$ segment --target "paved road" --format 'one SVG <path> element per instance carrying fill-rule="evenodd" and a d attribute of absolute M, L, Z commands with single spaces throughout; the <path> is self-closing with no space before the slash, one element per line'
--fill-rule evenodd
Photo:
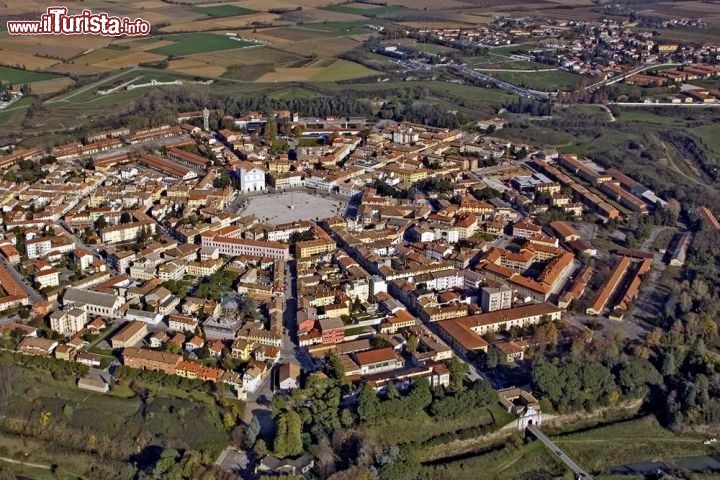
<path fill-rule="evenodd" d="M 496 87 L 525 97 L 540 100 L 546 100 L 550 97 L 548 93 L 524 88 L 497 78 L 466 66 L 453 66 L 453 69 L 461 73 L 495 85 Z"/>
<path fill-rule="evenodd" d="M 536 426 L 530 425 L 527 429 L 564 463 L 573 471 L 577 479 L 586 480 L 592 480 L 592 477 L 574 461 L 563 451 L 548 437 L 541 432 Z"/>
<path fill-rule="evenodd" d="M 64 102 L 71 98 L 81 94 L 87 91 L 98 87 L 108 82 L 134 71 L 138 70 L 140 68 L 136 67 L 128 70 L 124 70 L 116 74 L 84 87 L 82 87 L 66 95 L 65 94 L 55 97 L 49 99 L 44 103 L 49 104 L 59 102 Z"/>

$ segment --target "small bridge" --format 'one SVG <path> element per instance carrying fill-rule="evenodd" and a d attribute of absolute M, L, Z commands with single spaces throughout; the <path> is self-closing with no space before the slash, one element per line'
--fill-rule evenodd
<path fill-rule="evenodd" d="M 528 424 L 526 428 L 532 435 L 540 441 L 568 467 L 573 471 L 576 479 L 581 480 L 592 480 L 592 476 L 583 469 L 574 461 L 549 438 L 544 434 L 533 424 Z"/>

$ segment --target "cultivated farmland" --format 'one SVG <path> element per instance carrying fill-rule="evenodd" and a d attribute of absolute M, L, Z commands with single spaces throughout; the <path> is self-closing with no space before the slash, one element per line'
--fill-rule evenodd
<path fill-rule="evenodd" d="M 46 80 L 50 80 L 58 78 L 56 75 L 45 73 L 29 71 L 6 67 L 0 67 L 0 81 L 9 82 L 14 84 L 29 83 Z"/>
<path fill-rule="evenodd" d="M 168 45 L 163 47 L 152 49 L 151 52 L 168 56 L 180 56 L 222 50 L 228 50 L 245 46 L 254 45 L 249 42 L 231 40 L 227 36 L 208 33 L 194 33 L 183 35 L 175 35 L 164 37 L 164 40 L 174 41 L 174 45 Z"/>
<path fill-rule="evenodd" d="M 240 7 L 233 5 L 218 5 L 216 6 L 199 6 L 191 8 L 191 11 L 212 17 L 226 17 L 253 13 L 256 11 L 249 9 Z"/>

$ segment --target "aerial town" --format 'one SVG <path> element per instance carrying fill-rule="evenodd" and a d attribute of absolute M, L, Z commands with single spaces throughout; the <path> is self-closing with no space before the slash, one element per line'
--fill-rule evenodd
<path fill-rule="evenodd" d="M 95 132 L 78 141 L 50 149 L 18 150 L 2 158 L 7 177 L 0 185 L 3 227 L 0 270 L 2 330 L 11 340 L 6 345 L 28 355 L 50 356 L 92 367 L 78 386 L 103 393 L 114 387 L 111 372 L 117 365 L 227 385 L 237 399 L 252 401 L 298 387 L 301 375 L 322 370 L 330 354 L 338 361 L 348 381 L 357 388 L 366 384 L 377 390 L 422 379 L 434 387 L 450 385 L 450 358 L 469 363 L 471 375 L 479 376 L 479 354 L 509 365 L 523 360 L 531 346 L 560 341 L 591 342 L 598 319 L 632 326 L 640 288 L 664 262 L 662 254 L 632 247 L 607 250 L 593 242 L 598 228 L 634 217 L 650 217 L 667 208 L 667 203 L 646 187 L 616 169 L 604 169 L 586 159 L 480 134 L 404 123 L 369 129 L 365 119 L 302 118 L 287 110 L 229 119 L 235 130 L 208 131 L 206 111 L 179 113 L 176 124 L 137 132 L 124 129 Z M 274 154 L 252 132 L 271 134 L 279 122 L 297 134 L 297 155 Z M 688 231 L 665 258 L 672 265 L 682 265 L 693 237 Z M 700 209 L 710 227 L 720 232 L 720 225 L 710 209 Z M 600 264 L 612 269 L 597 282 Z M 40 170 L 26 171 L 30 161 L 40 161 Z M 501 378 L 490 378 L 496 388 L 508 387 Z M 321 134 L 330 138 L 321 146 L 312 141 Z M 483 122 L 503 128 L 499 118 Z M 33 179 L 9 181 L 29 173 Z"/>

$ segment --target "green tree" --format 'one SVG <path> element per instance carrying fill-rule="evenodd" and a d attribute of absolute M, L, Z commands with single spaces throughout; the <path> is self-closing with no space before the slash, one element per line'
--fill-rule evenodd
<path fill-rule="evenodd" d="M 464 388 L 464 380 L 469 372 L 469 365 L 453 356 L 447 363 L 450 373 L 450 383 L 447 389 L 452 392 L 461 392 Z"/>
<path fill-rule="evenodd" d="M 267 143 L 271 143 L 275 141 L 277 137 L 278 128 L 277 123 L 274 119 L 268 119 L 267 123 L 265 124 L 264 133 L 265 138 Z"/>
<path fill-rule="evenodd" d="M 95 228 L 99 230 L 103 229 L 107 226 L 107 222 L 104 216 L 105 215 L 100 215 L 95 222 Z"/>
<path fill-rule="evenodd" d="M 302 440 L 302 423 L 300 417 L 295 411 L 289 410 L 279 415 L 276 420 L 276 428 L 274 442 L 273 446 L 275 455 L 281 458 L 300 455 L 303 451 Z"/>
<path fill-rule="evenodd" d="M 376 393 L 371 387 L 364 385 L 359 393 L 358 404 L 358 414 L 361 420 L 365 422 L 374 422 L 378 417 L 380 406 L 380 402 Z"/>

